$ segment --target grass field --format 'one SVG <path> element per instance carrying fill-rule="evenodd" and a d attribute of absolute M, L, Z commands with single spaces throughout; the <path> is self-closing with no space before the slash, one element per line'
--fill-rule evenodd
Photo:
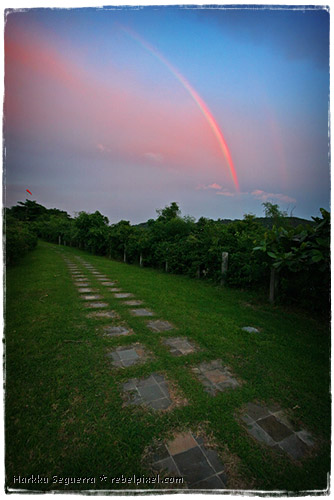
<path fill-rule="evenodd" d="M 256 294 L 214 286 L 208 283 L 116 262 L 73 249 L 40 242 L 37 249 L 24 258 L 17 266 L 7 269 L 5 326 L 6 378 L 5 418 L 6 430 L 6 488 L 39 490 L 70 489 L 110 489 L 110 484 L 99 480 L 101 475 L 114 476 L 151 475 L 149 467 L 141 457 L 154 440 L 165 440 L 179 430 L 188 429 L 205 432 L 229 467 L 233 487 L 245 489 L 302 491 L 326 488 L 330 461 L 330 395 L 329 324 L 305 314 L 261 302 Z M 131 292 L 160 318 L 170 321 L 177 329 L 177 333 L 195 341 L 200 348 L 198 352 L 178 358 L 173 357 L 160 340 L 176 332 L 153 333 L 145 326 L 145 319 L 131 316 L 128 309 L 79 265 L 108 303 L 135 332 L 132 336 L 106 338 L 98 331 L 97 325 L 110 324 L 111 320 L 89 318 L 61 254 L 75 260 L 74 256 L 82 256 L 98 270 L 115 280 L 123 290 Z M 308 430 L 317 441 L 312 455 L 297 463 L 255 441 L 247 432 L 240 416 L 245 404 L 249 402 L 277 403 L 288 412 L 295 425 Z M 155 412 L 133 406 L 123 406 L 121 384 L 130 378 L 148 376 L 153 372 L 164 373 L 188 402 L 165 412 Z M 220 357 L 243 383 L 235 389 L 211 397 L 191 372 L 191 367 Z M 154 354 L 144 364 L 123 369 L 113 369 L 105 353 L 117 345 L 129 345 L 137 340 Z M 32 475 L 43 477 L 96 477 L 94 487 L 83 484 L 22 484 L 16 479 Z M 261 329 L 258 335 L 244 333 L 240 328 L 248 325 Z M 125 487 L 119 483 L 113 489 Z"/>

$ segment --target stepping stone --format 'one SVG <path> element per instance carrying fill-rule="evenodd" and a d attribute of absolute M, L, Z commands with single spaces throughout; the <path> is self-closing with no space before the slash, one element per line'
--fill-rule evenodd
<path fill-rule="evenodd" d="M 247 327 L 242 327 L 242 330 L 247 332 L 250 333 L 259 333 L 259 330 L 255 328 L 250 326 L 245 326 Z"/>
<path fill-rule="evenodd" d="M 193 373 L 195 373 L 204 386 L 204 390 L 213 396 L 220 392 L 224 391 L 229 388 L 235 388 L 239 386 L 239 384 L 236 379 L 232 376 L 228 367 L 222 366 L 222 360 L 216 360 L 208 363 L 206 362 L 201 363 L 198 367 L 192 368 Z"/>
<path fill-rule="evenodd" d="M 141 316 L 139 317 L 148 316 L 153 316 L 154 314 L 153 312 L 144 308 L 139 308 L 137 309 L 131 309 L 130 312 L 133 316 Z"/>
<path fill-rule="evenodd" d="M 80 298 L 83 298 L 85 300 L 98 300 L 103 298 L 103 296 L 96 294 L 97 295 L 90 294 L 92 295 L 85 295 Z"/>
<path fill-rule="evenodd" d="M 85 306 L 89 308 L 103 308 L 108 307 L 108 305 L 107 303 L 99 302 L 91 302 L 89 303 L 85 303 Z"/>
<path fill-rule="evenodd" d="M 78 292 L 81 293 L 87 293 L 94 292 L 97 290 L 90 288 L 78 288 Z"/>
<path fill-rule="evenodd" d="M 90 285 L 89 281 L 74 281 L 74 285 L 78 287 L 78 288 L 81 287 L 89 287 Z"/>
<path fill-rule="evenodd" d="M 143 303 L 143 301 L 139 300 L 130 300 L 128 301 L 124 301 L 122 304 L 130 306 L 135 306 L 142 305 Z"/>
<path fill-rule="evenodd" d="M 117 336 L 130 335 L 134 333 L 125 327 L 121 326 L 105 326 L 103 329 L 104 335 L 107 336 L 112 336 L 110 337 Z"/>
<path fill-rule="evenodd" d="M 117 284 L 115 282 L 107 281 L 103 281 L 100 283 L 104 286 L 113 286 Z"/>
<path fill-rule="evenodd" d="M 145 359 L 146 355 L 144 348 L 139 344 L 135 344 L 127 347 L 118 347 L 113 351 L 106 355 L 112 359 L 112 364 L 116 367 L 127 367 L 137 363 Z"/>
<path fill-rule="evenodd" d="M 175 435 L 173 439 L 161 445 L 155 453 L 153 460 L 152 468 L 161 472 L 165 470 L 170 475 L 183 478 L 186 484 L 189 489 L 202 489 L 206 490 L 223 489 L 227 489 L 227 478 L 225 474 L 225 469 L 218 455 L 215 451 L 204 445 L 203 439 L 196 436 L 189 432 L 183 432 Z"/>
<path fill-rule="evenodd" d="M 101 275 L 97 276 L 96 275 L 97 280 L 102 281 L 104 281 L 108 279 L 107 276 Z"/>
<path fill-rule="evenodd" d="M 195 345 L 190 342 L 186 337 L 175 337 L 171 338 L 163 339 L 163 343 L 170 347 L 170 353 L 174 356 L 179 356 L 188 354 L 196 351 L 196 349 Z"/>
<path fill-rule="evenodd" d="M 113 288 L 115 287 L 109 289 L 111 290 L 109 291 L 114 292 L 121 292 L 123 291 L 119 288 Z"/>
<path fill-rule="evenodd" d="M 77 283 L 88 281 L 86 277 L 82 277 L 84 278 L 76 278 L 76 282 L 79 282 Z"/>
<path fill-rule="evenodd" d="M 93 312 L 87 315 L 87 317 L 92 318 L 117 318 L 119 317 L 117 313 L 114 311 L 99 311 L 97 312 Z"/>
<path fill-rule="evenodd" d="M 311 435 L 307 431 L 303 430 L 295 432 L 285 413 L 277 406 L 271 407 L 262 406 L 258 404 L 248 403 L 244 413 L 241 418 L 247 425 L 247 431 L 258 441 L 270 446 L 275 449 L 280 449 L 287 453 L 293 460 L 300 460 L 308 454 L 315 443 Z"/>
<path fill-rule="evenodd" d="M 147 323 L 147 327 L 153 331 L 156 332 L 160 332 L 170 330 L 174 328 L 168 321 L 156 320 L 154 321 L 150 321 Z"/>
<path fill-rule="evenodd" d="M 130 379 L 127 383 L 123 384 L 123 391 L 127 393 L 128 399 L 125 405 L 144 405 L 155 410 L 159 410 L 166 409 L 171 406 L 172 402 L 169 392 L 167 384 L 163 376 L 155 373 L 144 379 Z"/>
<path fill-rule="evenodd" d="M 124 298 L 133 297 L 133 294 L 131 293 L 114 293 L 114 297 L 120 299 Z"/>

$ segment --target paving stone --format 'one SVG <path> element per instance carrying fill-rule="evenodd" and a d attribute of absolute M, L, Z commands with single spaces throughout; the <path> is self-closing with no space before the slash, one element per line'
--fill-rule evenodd
<path fill-rule="evenodd" d="M 131 360 L 135 361 L 135 360 L 139 359 L 139 357 L 135 349 L 131 348 L 127 348 L 129 349 L 120 350 L 119 349 L 118 354 L 121 360 Z"/>
<path fill-rule="evenodd" d="M 209 448 L 205 448 L 203 438 L 195 436 L 189 431 L 176 434 L 173 439 L 169 440 L 165 445 L 161 444 L 156 451 L 153 459 L 154 463 L 154 469 L 160 471 L 164 468 L 169 472 L 178 476 L 182 476 L 189 489 L 205 489 L 209 490 L 222 489 L 226 489 L 227 479 L 223 465 L 216 451 Z"/>
<path fill-rule="evenodd" d="M 214 470 L 209 464 L 206 459 L 199 447 L 196 447 L 176 455 L 173 455 L 173 458 L 182 475 L 190 487 L 192 484 L 204 479 L 215 474 Z"/>
<path fill-rule="evenodd" d="M 169 453 L 167 449 L 165 444 L 161 444 L 154 450 L 152 458 L 153 462 L 157 462 L 169 457 Z"/>
<path fill-rule="evenodd" d="M 165 397 L 164 398 L 150 401 L 149 406 L 154 409 L 157 410 L 161 410 L 166 409 L 171 405 L 171 401 L 169 398 Z"/>
<path fill-rule="evenodd" d="M 192 489 L 215 490 L 213 489 L 225 489 L 226 487 L 225 485 L 219 477 L 215 475 L 203 480 L 193 484 L 189 487 Z"/>
<path fill-rule="evenodd" d="M 147 316 L 153 316 L 154 314 L 153 312 L 144 308 L 139 308 L 137 309 L 131 309 L 130 312 L 133 316 L 138 316 L 142 317 Z"/>
<path fill-rule="evenodd" d="M 170 330 L 174 328 L 168 321 L 157 320 L 153 321 L 149 321 L 146 326 L 155 332 L 160 332 Z"/>
<path fill-rule="evenodd" d="M 87 278 L 76 278 L 75 281 L 79 283 L 82 282 L 87 282 L 88 281 Z"/>
<path fill-rule="evenodd" d="M 203 446 L 201 448 L 202 452 L 203 452 L 212 468 L 214 469 L 216 473 L 220 473 L 224 471 L 224 467 L 219 457 L 217 452 L 215 450 L 207 449 Z"/>
<path fill-rule="evenodd" d="M 293 459 L 298 460 L 302 458 L 307 454 L 308 450 L 308 448 L 306 444 L 302 441 L 299 438 L 296 434 L 292 434 L 286 438 L 279 443 L 280 448 L 281 448 L 290 455 Z"/>
<path fill-rule="evenodd" d="M 93 312 L 89 314 L 88 313 L 88 317 L 93 318 L 118 318 L 118 314 L 114 311 L 99 311 L 97 312 Z"/>
<path fill-rule="evenodd" d="M 251 403 L 248 403 L 246 407 L 246 411 L 247 415 L 251 417 L 255 421 L 259 419 L 264 417 L 269 416 L 269 412 L 267 408 L 261 406 L 250 402 Z"/>
<path fill-rule="evenodd" d="M 296 433 L 296 434 L 300 440 L 301 439 L 307 446 L 311 447 L 314 446 L 315 442 L 311 434 L 308 432 L 304 430 L 302 430 Z"/>
<path fill-rule="evenodd" d="M 195 373 L 204 386 L 205 391 L 214 396 L 218 392 L 222 392 L 229 388 L 235 388 L 240 385 L 235 378 L 231 374 L 228 367 L 222 367 L 222 360 L 215 360 L 210 362 L 203 362 L 197 367 L 192 368 L 193 373 Z"/>
<path fill-rule="evenodd" d="M 89 295 L 84 295 L 80 298 L 83 298 L 85 300 L 98 300 L 103 298 L 103 296 L 98 294 L 95 295 L 91 294 Z"/>
<path fill-rule="evenodd" d="M 99 302 L 91 302 L 89 303 L 85 303 L 85 306 L 89 308 L 103 308 L 108 307 L 108 305 L 107 303 Z"/>
<path fill-rule="evenodd" d="M 114 293 L 117 292 L 122 292 L 122 289 L 113 287 L 109 289 L 111 290 L 110 291 Z"/>
<path fill-rule="evenodd" d="M 266 417 L 257 421 L 257 424 L 263 428 L 270 436 L 274 441 L 279 442 L 285 438 L 292 434 L 292 431 L 286 426 L 280 422 L 272 415 L 268 416 L 270 417 Z"/>
<path fill-rule="evenodd" d="M 190 342 L 186 337 L 175 337 L 173 338 L 168 338 L 163 340 L 163 343 L 169 346 L 170 348 L 170 353 L 174 356 L 179 356 L 188 354 L 194 352 L 196 349 L 195 345 Z"/>
<path fill-rule="evenodd" d="M 171 457 L 168 457 L 160 461 L 155 464 L 160 471 L 165 471 L 172 475 L 177 476 L 181 475 L 174 461 Z"/>
<path fill-rule="evenodd" d="M 105 326 L 103 329 L 104 335 L 109 336 L 117 336 L 130 335 L 134 332 L 132 332 L 128 329 L 122 326 Z"/>
<path fill-rule="evenodd" d="M 261 442 L 270 446 L 274 446 L 276 444 L 270 436 L 256 423 L 252 423 L 254 424 L 249 425 L 247 430 L 255 439 Z"/>
<path fill-rule="evenodd" d="M 130 300 L 128 301 L 123 301 L 122 303 L 123 305 L 134 306 L 142 305 L 143 303 L 143 301 L 139 300 Z"/>
<path fill-rule="evenodd" d="M 133 294 L 131 293 L 114 293 L 114 297 L 120 299 L 124 298 L 133 297 Z"/>
<path fill-rule="evenodd" d="M 250 333 L 259 333 L 259 330 L 253 327 L 247 326 L 245 327 L 243 327 L 242 330 L 247 332 Z"/>
<path fill-rule="evenodd" d="M 90 288 L 78 288 L 78 292 L 81 293 L 85 293 L 94 292 L 97 290 Z"/>
<path fill-rule="evenodd" d="M 104 286 L 112 286 L 116 285 L 116 283 L 111 281 L 103 281 L 100 283 Z"/>
<path fill-rule="evenodd" d="M 139 380 L 135 379 L 129 380 L 135 385 L 135 389 L 130 389 L 133 393 L 129 399 L 128 404 L 136 404 L 138 405 L 143 404 L 155 410 L 166 409 L 172 404 L 170 397 L 166 397 L 160 387 L 159 383 L 157 382 L 152 374 L 149 378 Z M 125 391 L 129 390 L 123 385 L 123 390 Z"/>
<path fill-rule="evenodd" d="M 198 446 L 198 445 L 194 438 L 190 432 L 186 433 L 185 432 L 183 433 L 179 433 L 174 439 L 167 442 L 166 446 L 170 454 L 173 455 L 186 451 L 191 448 Z"/>

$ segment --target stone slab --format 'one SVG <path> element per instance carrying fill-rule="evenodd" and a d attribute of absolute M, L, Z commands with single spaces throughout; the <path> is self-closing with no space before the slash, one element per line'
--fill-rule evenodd
<path fill-rule="evenodd" d="M 105 326 L 103 329 L 104 335 L 106 336 L 111 336 L 109 337 L 117 336 L 130 335 L 134 332 L 131 331 L 127 328 L 123 326 Z"/>
<path fill-rule="evenodd" d="M 292 431 L 286 426 L 280 422 L 272 415 L 259 420 L 257 420 L 257 424 L 263 428 L 270 436 L 274 441 L 279 442 L 292 434 Z"/>
<path fill-rule="evenodd" d="M 88 317 L 93 318 L 118 318 L 118 314 L 114 311 L 96 311 L 98 312 L 93 312 L 87 315 Z"/>
<path fill-rule="evenodd" d="M 91 294 L 87 295 L 84 295 L 81 297 L 85 300 L 99 300 L 103 298 L 103 296 L 98 294 L 94 295 L 95 294 Z"/>
<path fill-rule="evenodd" d="M 97 290 L 90 288 L 78 288 L 78 292 L 81 293 L 87 293 L 94 292 Z"/>
<path fill-rule="evenodd" d="M 146 316 L 153 316 L 154 314 L 153 312 L 147 309 L 143 308 L 138 308 L 136 309 L 131 309 L 130 312 L 133 316 L 145 317 Z"/>
<path fill-rule="evenodd" d="M 131 300 L 127 301 L 123 301 L 122 304 L 124 305 L 131 306 L 135 306 L 142 305 L 143 303 L 143 301 L 139 300 Z"/>
<path fill-rule="evenodd" d="M 108 307 L 108 305 L 107 303 L 99 302 L 91 302 L 89 303 L 85 303 L 85 306 L 89 308 L 103 308 Z"/>
<path fill-rule="evenodd" d="M 199 366 L 192 368 L 193 373 L 195 373 L 204 386 L 204 390 L 213 396 L 215 396 L 218 392 L 222 392 L 227 389 L 231 388 L 233 389 L 239 386 L 239 382 L 233 377 L 228 367 L 222 365 L 222 360 L 213 360 L 215 361 L 201 363 Z"/>
<path fill-rule="evenodd" d="M 250 333 L 259 333 L 259 330 L 256 328 L 249 326 L 245 326 L 247 327 L 242 327 L 242 330 L 247 332 Z"/>
<path fill-rule="evenodd" d="M 102 280 L 101 285 L 106 286 L 112 286 L 116 285 L 116 283 L 111 281 L 103 281 Z"/>
<path fill-rule="evenodd" d="M 123 384 L 123 391 L 131 393 L 128 396 L 128 400 L 126 404 L 144 405 L 154 410 L 160 410 L 169 408 L 172 403 L 170 396 L 165 396 L 165 392 L 161 388 L 161 384 L 165 382 L 164 377 L 160 376 L 161 377 L 155 377 L 156 374 L 153 374 L 144 379 L 132 379 L 125 384 Z M 162 378 L 161 382 L 157 381 L 161 378 Z"/>
<path fill-rule="evenodd" d="M 174 328 L 172 324 L 167 321 L 160 320 L 156 320 L 154 321 L 150 321 L 147 323 L 147 327 L 153 331 L 155 332 L 159 332 L 166 331 L 170 330 Z"/>
<path fill-rule="evenodd" d="M 184 433 L 179 433 L 174 439 L 167 442 L 166 446 L 170 454 L 172 455 L 180 453 L 186 451 L 191 448 L 195 447 L 199 446 L 198 445 L 193 436 L 190 432 L 186 433 L 187 432 L 182 432 Z"/>
<path fill-rule="evenodd" d="M 172 338 L 168 338 L 163 340 L 163 343 L 169 347 L 170 348 L 170 352 L 173 356 L 177 356 L 186 355 L 196 351 L 196 348 L 194 344 L 189 341 L 186 337 L 174 337 Z"/>

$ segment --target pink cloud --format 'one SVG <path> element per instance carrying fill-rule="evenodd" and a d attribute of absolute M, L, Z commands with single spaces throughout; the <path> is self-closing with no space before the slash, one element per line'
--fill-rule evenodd
<path fill-rule="evenodd" d="M 252 191 L 251 195 L 257 199 L 264 201 L 264 202 L 268 200 L 276 200 L 287 203 L 296 203 L 296 199 L 280 193 L 269 193 L 262 190 L 256 190 Z"/>

